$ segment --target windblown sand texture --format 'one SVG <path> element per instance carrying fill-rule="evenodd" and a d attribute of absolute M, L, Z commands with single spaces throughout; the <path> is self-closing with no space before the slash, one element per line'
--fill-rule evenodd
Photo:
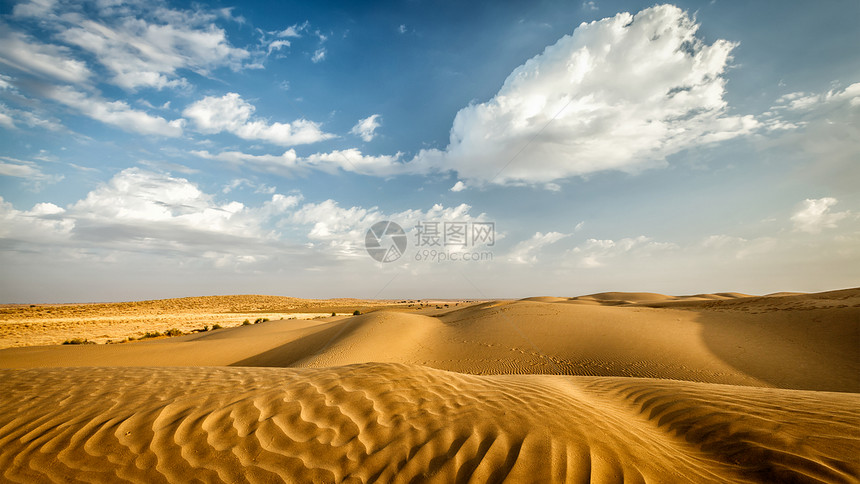
<path fill-rule="evenodd" d="M 860 482 L 860 289 L 814 294 L 786 294 L 758 297 L 730 293 L 677 297 L 646 293 L 607 293 L 576 298 L 536 298 L 421 308 L 385 308 L 361 316 L 279 321 L 122 345 L 43 346 L 0 349 L 0 481 L 18 482 Z"/>

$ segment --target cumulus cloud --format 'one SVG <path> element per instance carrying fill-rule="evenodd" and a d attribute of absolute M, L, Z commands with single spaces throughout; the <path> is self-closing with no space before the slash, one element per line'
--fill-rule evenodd
<path fill-rule="evenodd" d="M 292 223 L 311 226 L 307 237 L 315 242 L 312 247 L 322 250 L 338 259 L 346 259 L 367 256 L 364 246 L 365 233 L 374 223 L 384 220 L 394 221 L 403 227 L 410 239 L 418 236 L 415 227 L 420 223 L 429 222 L 461 222 L 486 221 L 486 214 L 471 215 L 471 206 L 466 204 L 450 207 L 437 204 L 425 211 L 413 209 L 392 213 L 386 213 L 375 207 L 366 208 L 357 206 L 346 208 L 342 207 L 334 200 L 329 199 L 319 203 L 305 203 L 289 217 Z M 450 252 L 464 251 L 465 247 L 450 247 Z"/>
<path fill-rule="evenodd" d="M 205 192 L 195 183 L 185 178 L 133 167 L 121 171 L 89 192 L 85 197 L 63 208 L 50 203 L 39 203 L 30 210 L 18 210 L 0 198 L 0 237 L 5 248 L 33 253 L 41 247 L 53 254 L 60 249 L 109 251 L 113 253 L 143 253 L 206 260 L 213 264 L 234 264 L 260 262 L 291 247 L 301 247 L 302 261 L 366 257 L 363 244 L 366 230 L 379 220 L 395 220 L 409 231 L 421 221 L 464 221 L 485 220 L 485 214 L 472 216 L 468 205 L 446 207 L 438 204 L 425 211 L 411 209 L 387 214 L 376 207 L 342 206 L 333 199 L 305 203 L 302 195 L 273 193 L 261 204 L 252 206 L 233 200 L 219 200 L 218 196 Z M 240 179 L 228 184 L 224 193 L 251 182 Z M 272 192 L 271 187 L 259 187 L 264 192 Z"/>
<path fill-rule="evenodd" d="M 272 173 L 290 176 L 300 174 L 304 174 L 311 170 L 317 170 L 335 174 L 339 170 L 367 175 L 382 176 L 391 176 L 401 172 L 403 164 L 399 163 L 400 153 L 393 156 L 385 155 L 377 156 L 365 155 L 358 149 L 336 150 L 326 153 L 318 153 L 300 158 L 292 148 L 279 155 L 257 155 L 234 151 L 226 151 L 214 154 L 204 150 L 195 150 L 190 153 L 205 159 L 215 160 L 239 166 L 246 166 L 256 171 Z"/>
<path fill-rule="evenodd" d="M 133 109 L 126 103 L 122 101 L 107 101 L 97 97 L 93 97 L 67 86 L 50 89 L 47 93 L 47 97 L 77 110 L 87 116 L 107 124 L 113 125 L 130 132 L 143 134 L 176 137 L 182 134 L 185 121 L 181 119 L 169 121 L 159 116 L 153 116 L 143 111 Z"/>
<path fill-rule="evenodd" d="M 801 206 L 791 217 L 795 230 L 813 234 L 818 234 L 824 229 L 836 228 L 839 221 L 849 216 L 850 211 L 838 212 L 831 212 L 831 208 L 838 203 L 837 199 L 830 197 L 825 197 L 818 199 L 806 199 Z"/>
<path fill-rule="evenodd" d="M 168 254 L 182 254 L 195 257 L 204 251 L 220 254 L 249 255 L 268 253 L 281 244 L 280 235 L 273 227 L 273 223 L 295 208 L 303 198 L 299 195 L 274 194 L 262 204 L 252 207 L 237 201 L 220 202 L 187 179 L 136 168 L 127 168 L 88 193 L 84 198 L 64 208 L 48 203 L 40 203 L 28 211 L 15 210 L 10 204 L 0 203 L 0 218 L 4 221 L 0 236 L 14 246 L 21 243 L 25 251 L 30 246 L 50 243 L 50 250 L 61 248 L 85 248 Z"/>
<path fill-rule="evenodd" d="M 228 132 L 247 140 L 259 140 L 285 146 L 313 143 L 334 137 L 335 135 L 321 131 L 319 123 L 301 119 L 288 123 L 275 122 L 270 124 L 260 119 L 252 119 L 255 107 L 241 98 L 239 94 L 231 92 L 220 97 L 208 96 L 188 106 L 183 112 L 183 116 L 192 121 L 197 131 L 206 134 L 213 134 L 221 132 Z"/>
<path fill-rule="evenodd" d="M 213 22 L 219 18 L 235 19 L 229 11 L 209 11 L 198 8 L 193 10 L 180 10 L 138 2 L 119 4 L 100 2 L 85 13 L 72 3 L 33 1 L 16 5 L 14 13 L 18 18 L 37 17 L 41 24 L 56 31 L 56 38 L 90 54 L 111 73 L 110 82 L 125 89 L 178 87 L 189 85 L 179 72 L 185 69 L 207 76 L 214 69 L 224 66 L 238 71 L 251 55 L 246 49 L 233 47 L 227 39 L 225 31 Z M 55 69 L 71 73 L 77 72 L 59 63 Z M 83 71 L 75 77 L 84 76 Z"/>
<path fill-rule="evenodd" d="M 370 142 L 376 135 L 375 130 L 381 126 L 381 122 L 380 121 L 381 115 L 377 114 L 374 114 L 366 118 L 361 119 L 351 128 L 350 133 L 360 137 L 360 138 L 366 142 Z"/>
<path fill-rule="evenodd" d="M 508 255 L 508 260 L 517 264 L 532 264 L 538 261 L 537 253 L 544 247 L 555 243 L 571 235 L 557 232 L 551 232 L 545 233 L 537 232 L 529 239 L 519 242 Z"/>
<path fill-rule="evenodd" d="M 683 10 L 666 4 L 643 10 L 634 16 L 628 13 L 582 25 L 516 69 L 507 78 L 502 88 L 491 100 L 461 109 L 455 118 L 446 150 L 422 150 L 413 162 L 415 169 L 454 171 L 467 181 L 503 183 L 540 183 L 607 170 L 635 171 L 666 164 L 666 156 L 690 148 L 751 133 L 759 123 L 751 116 L 729 115 L 723 95 L 726 81 L 723 76 L 735 44 L 721 39 L 707 45 L 697 34 L 698 26 Z"/>
<path fill-rule="evenodd" d="M 0 26 L 0 62 L 21 71 L 59 81 L 74 83 L 81 83 L 87 81 L 92 74 L 84 62 L 72 58 L 70 50 L 66 47 L 42 43 L 24 34 L 11 31 Z"/>
<path fill-rule="evenodd" d="M 464 190 L 468 187 L 461 181 L 457 181 L 454 186 L 450 187 L 450 191 L 455 192 L 459 192 Z"/>

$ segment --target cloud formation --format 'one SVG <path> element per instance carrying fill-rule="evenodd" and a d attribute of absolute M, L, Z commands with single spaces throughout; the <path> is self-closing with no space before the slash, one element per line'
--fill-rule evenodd
<path fill-rule="evenodd" d="M 268 123 L 261 119 L 252 119 L 255 107 L 241 98 L 239 94 L 231 92 L 220 97 L 208 96 L 188 106 L 183 112 L 183 116 L 192 121 L 197 131 L 206 134 L 214 134 L 222 132 L 228 132 L 247 140 L 258 140 L 284 146 L 288 146 L 312 143 L 332 138 L 333 134 L 323 132 L 320 128 L 320 124 L 303 119 L 296 120 L 291 123 Z"/>
<path fill-rule="evenodd" d="M 381 126 L 381 122 L 380 121 L 381 115 L 377 114 L 374 114 L 366 118 L 361 119 L 355 124 L 349 132 L 359 137 L 366 142 L 370 142 L 376 135 L 375 130 Z"/>
<path fill-rule="evenodd" d="M 18 20 L 38 19 L 40 24 L 55 31 L 56 38 L 93 56 L 111 75 L 110 82 L 125 89 L 179 87 L 188 86 L 188 82 L 180 73 L 184 69 L 206 76 L 213 70 L 222 67 L 238 70 L 246 66 L 251 54 L 245 49 L 232 46 L 226 37 L 225 31 L 213 22 L 221 16 L 235 21 L 229 11 L 209 11 L 198 8 L 191 10 L 180 10 L 134 2 L 120 4 L 112 2 L 97 2 L 86 17 L 73 2 L 49 2 L 33 0 L 15 6 L 13 13 Z M 78 83 L 89 77 L 82 62 L 65 58 L 52 69 L 66 74 L 57 77 L 68 82 Z M 16 50 L 14 43 L 22 40 L 19 34 L 7 48 L 13 54 Z M 50 70 L 46 62 L 39 62 L 43 71 Z M 24 52 L 31 52 L 33 48 L 29 47 Z M 32 56 L 29 64 L 35 64 Z M 48 50 L 59 48 L 47 46 Z M 49 51 L 43 56 L 51 56 Z"/>
<path fill-rule="evenodd" d="M 257 155 L 234 151 L 226 151 L 218 153 L 211 153 L 205 150 L 195 150 L 190 153 L 205 159 L 215 160 L 239 166 L 246 166 L 256 171 L 279 174 L 286 176 L 294 176 L 298 174 L 305 174 L 311 170 L 317 170 L 335 174 L 338 170 L 366 175 L 381 176 L 388 176 L 398 174 L 401 163 L 399 163 L 400 153 L 393 156 L 385 155 L 376 156 L 366 155 L 357 149 L 337 150 L 326 153 L 316 153 L 300 158 L 292 148 L 279 155 Z"/>
<path fill-rule="evenodd" d="M 709 45 L 697 36 L 698 26 L 683 10 L 671 5 L 659 5 L 633 15 L 625 13 L 579 26 L 571 35 L 567 35 L 513 71 L 497 94 L 489 101 L 468 106 L 457 112 L 446 150 L 423 150 L 412 163 L 429 171 L 456 171 L 460 178 L 482 183 L 540 183 L 607 170 L 633 172 L 666 164 L 666 157 L 682 150 L 751 133 L 759 124 L 752 116 L 729 115 L 724 97 L 724 74 L 736 44 L 720 39 Z"/>
<path fill-rule="evenodd" d="M 72 59 L 68 48 L 61 46 L 42 43 L 31 37 L 19 32 L 13 32 L 0 25 L 0 63 L 7 65 L 24 72 L 53 80 L 75 83 L 81 83 L 86 81 L 91 77 L 92 73 L 82 61 Z"/>
<path fill-rule="evenodd" d="M 825 197 L 818 199 L 806 199 L 798 210 L 791 217 L 795 230 L 812 234 L 818 234 L 824 229 L 829 229 L 836 228 L 839 221 L 849 216 L 850 212 L 846 211 L 842 212 L 831 212 L 831 208 L 838 203 L 837 199 L 830 197 Z"/>
<path fill-rule="evenodd" d="M 87 116 L 107 124 L 113 125 L 130 132 L 143 134 L 176 137 L 182 134 L 185 120 L 179 119 L 168 121 L 163 117 L 151 115 L 143 111 L 133 109 L 124 101 L 107 101 L 95 96 L 91 96 L 67 86 L 62 86 L 47 91 L 47 97 L 53 100 L 73 108 Z"/>

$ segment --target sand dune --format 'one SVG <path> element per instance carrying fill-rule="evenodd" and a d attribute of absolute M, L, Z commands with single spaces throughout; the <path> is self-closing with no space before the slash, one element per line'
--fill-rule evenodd
<path fill-rule="evenodd" d="M 642 377 L 811 390 L 860 392 L 860 289 L 828 295 L 793 296 L 683 301 L 681 305 L 652 307 L 641 303 L 584 305 L 529 300 L 485 302 L 457 308 L 409 312 L 381 310 L 355 317 L 340 317 L 314 321 L 280 321 L 159 340 L 115 345 L 47 346 L 0 350 L 0 367 L 101 366 L 204 366 L 215 365 L 303 367 L 320 367 L 376 361 L 419 365 L 471 374 L 550 374 Z"/>
<path fill-rule="evenodd" d="M 516 301 L 488 301 L 463 305 L 397 306 L 361 315 L 310 320 L 285 320 L 121 345 L 43 346 L 0 349 L 0 411 L 0 480 L 15 482 L 70 481 L 215 482 L 860 482 L 860 288 L 826 293 L 759 296 L 725 293 L 675 297 L 649 293 L 606 293 L 578 298 L 539 297 Z"/>
<path fill-rule="evenodd" d="M 860 474 L 860 416 L 860 395 L 764 389 L 623 378 L 531 376 L 479 377 L 396 364 L 366 364 L 324 369 L 187 368 L 177 369 L 133 368 L 6 370 L 1 374 L 7 391 L 0 414 L 0 464 L 8 481 L 75 480 L 110 483 L 118 479 L 146 482 L 272 481 L 287 476 L 295 482 L 501 482 L 755 482 L 765 480 L 850 481 Z"/>

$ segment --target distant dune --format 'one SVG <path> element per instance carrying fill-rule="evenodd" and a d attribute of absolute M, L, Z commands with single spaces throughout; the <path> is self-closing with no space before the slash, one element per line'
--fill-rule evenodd
<path fill-rule="evenodd" d="M 307 320 L 283 320 L 124 344 L 37 346 L 0 349 L 0 467 L 4 481 L 272 482 L 860 482 L 860 288 L 822 293 L 757 296 L 729 293 L 671 296 L 649 293 L 603 293 L 573 298 L 537 297 L 515 301 L 362 303 L 371 313 Z M 263 301 L 255 305 L 245 297 L 241 311 L 278 309 Z"/>

